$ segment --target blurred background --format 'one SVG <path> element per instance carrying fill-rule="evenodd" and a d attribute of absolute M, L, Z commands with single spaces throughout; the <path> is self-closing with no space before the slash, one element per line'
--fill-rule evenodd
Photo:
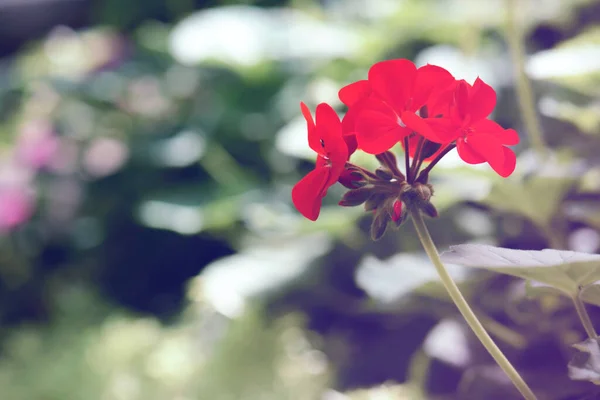
<path fill-rule="evenodd" d="M 369 238 L 370 215 L 336 206 L 343 189 L 331 188 L 318 222 L 305 221 L 291 204 L 290 189 L 314 164 L 298 103 L 328 102 L 343 112 L 336 93 L 343 85 L 365 77 L 369 66 L 382 59 L 399 58 L 440 65 L 470 82 L 481 75 L 499 94 L 495 120 L 522 133 L 516 175 L 502 182 L 487 166 L 466 166 L 451 152 L 432 174 L 440 217 L 428 224 L 441 251 L 453 244 L 475 242 L 525 249 L 552 247 L 595 253 L 600 247 L 600 3 L 592 0 L 246 0 L 0 0 L 0 400 L 281 400 L 518 399 L 509 382 L 470 333 L 437 281 L 410 224 L 374 243 Z M 566 371 L 570 345 L 585 336 L 570 305 L 559 297 L 527 298 L 523 282 L 502 276 L 454 268 L 453 273 L 493 336 L 535 390 L 551 399 L 598 398 L 593 384 L 569 381 Z M 506 39 L 523 28 L 524 68 L 534 88 L 535 104 L 553 161 L 542 164 L 533 154 L 516 95 L 515 62 Z M 356 154 L 355 163 L 373 167 L 374 159 Z M 596 307 L 589 307 L 593 319 L 600 317 Z"/>

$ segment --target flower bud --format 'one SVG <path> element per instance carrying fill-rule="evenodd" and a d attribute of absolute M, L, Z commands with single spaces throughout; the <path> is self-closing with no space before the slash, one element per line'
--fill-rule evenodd
<path fill-rule="evenodd" d="M 395 200 L 392 206 L 392 214 L 391 218 L 394 223 L 396 227 L 399 227 L 406 219 L 407 214 L 406 207 L 405 208 L 400 200 Z"/>
<path fill-rule="evenodd" d="M 410 208 L 415 208 L 419 210 L 424 214 L 430 217 L 434 218 L 438 216 L 438 213 L 435 207 L 430 201 L 433 194 L 433 189 L 431 185 L 427 184 L 422 184 L 417 182 L 412 187 L 408 187 L 400 196 L 402 201 Z"/>
<path fill-rule="evenodd" d="M 384 209 L 378 209 L 375 213 L 371 226 L 370 230 L 370 234 L 373 241 L 379 240 L 384 234 L 387 228 L 389 217 L 387 213 Z"/>
<path fill-rule="evenodd" d="M 394 177 L 401 181 L 405 180 L 405 176 L 398 168 L 397 160 L 395 155 L 390 151 L 386 151 L 386 152 L 375 155 L 377 159 L 383 168 L 391 173 L 393 177 Z"/>
<path fill-rule="evenodd" d="M 338 179 L 338 181 L 345 187 L 349 189 L 355 189 L 364 186 L 368 183 L 365 176 L 357 170 L 349 169 L 345 169 L 342 173 Z"/>
<path fill-rule="evenodd" d="M 384 180 L 387 181 L 391 180 L 393 177 L 393 176 L 392 172 L 386 169 L 380 168 L 378 168 L 375 172 L 375 173 L 379 178 Z"/>
<path fill-rule="evenodd" d="M 429 202 L 429 201 L 433 194 L 433 188 L 430 184 L 426 184 L 416 183 L 413 186 L 413 190 L 418 194 L 419 198 L 425 202 Z"/>
<path fill-rule="evenodd" d="M 380 208 L 387 197 L 385 193 L 374 193 L 366 200 L 364 208 L 366 212 L 371 211 Z"/>
<path fill-rule="evenodd" d="M 421 204 L 421 206 L 420 210 L 426 215 L 432 218 L 434 218 L 438 217 L 438 213 L 437 210 L 434 205 L 430 202 L 425 202 Z"/>
<path fill-rule="evenodd" d="M 357 206 L 362 204 L 370 198 L 373 193 L 373 186 L 366 186 L 359 188 L 353 189 L 345 193 L 341 200 L 338 204 L 341 206 L 350 207 Z"/>

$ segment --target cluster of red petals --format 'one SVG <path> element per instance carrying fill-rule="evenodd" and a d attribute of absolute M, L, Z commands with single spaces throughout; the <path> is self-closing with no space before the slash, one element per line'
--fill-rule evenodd
<path fill-rule="evenodd" d="M 302 112 L 307 122 L 309 146 L 317 153 L 316 167 L 293 188 L 292 196 L 295 207 L 306 217 L 314 221 L 318 217 L 322 201 L 328 189 L 338 180 L 343 181 L 348 179 L 344 172 L 350 155 L 357 149 L 376 155 L 387 151 L 397 144 L 408 145 L 408 155 L 429 161 L 455 145 L 459 156 L 468 164 L 488 163 L 501 177 L 508 177 L 515 169 L 516 159 L 514 152 L 506 146 L 518 144 L 519 138 L 515 130 L 503 128 L 488 118 L 497 103 L 495 90 L 478 78 L 473 85 L 461 80 L 456 80 L 446 69 L 429 64 L 418 68 L 410 61 L 403 58 L 376 63 L 369 70 L 368 79 L 355 82 L 344 87 L 339 92 L 339 98 L 349 108 L 341 122 L 333 109 L 326 104 L 318 104 L 315 122 L 305 104 L 301 104 Z M 433 153 L 415 154 L 416 149 L 420 149 L 424 143 L 429 143 Z"/>
<path fill-rule="evenodd" d="M 317 153 L 316 167 L 295 185 L 292 191 L 292 199 L 294 204 L 303 216 L 313 221 L 317 219 L 319 215 L 323 197 L 327 194 L 327 189 L 336 183 L 344 171 L 346 163 L 350 155 L 356 150 L 356 143 L 354 135 L 343 135 L 341 122 L 336 112 L 328 105 L 324 103 L 319 104 L 316 109 L 316 116 L 314 121 L 310 111 L 305 104 L 301 102 L 301 110 L 307 124 L 309 147 Z"/>
<path fill-rule="evenodd" d="M 405 124 L 404 119 L 413 116 L 434 97 L 440 89 L 447 87 L 455 80 L 449 72 L 438 66 L 428 65 L 418 68 L 409 60 L 400 59 L 380 62 L 373 65 L 370 69 L 368 75 L 368 80 L 362 80 L 351 84 L 341 89 L 339 93 L 340 100 L 350 108 L 344 119 L 346 129 L 355 131 L 359 149 L 371 154 L 378 154 L 388 150 L 413 132 L 411 128 Z"/>
<path fill-rule="evenodd" d="M 407 126 L 430 141 L 446 145 L 452 143 L 456 143 L 458 153 L 462 160 L 470 164 L 478 164 L 486 162 L 502 177 L 507 177 L 514 171 L 516 164 L 516 157 L 514 152 L 506 146 L 519 144 L 519 137 L 515 130 L 502 128 L 499 124 L 487 118 L 492 112 L 496 104 L 496 92 L 478 77 L 472 86 L 463 80 L 454 82 L 450 87 L 438 94 L 431 104 L 434 115 L 430 112 L 428 118 L 422 118 L 414 114 L 405 116 Z"/>

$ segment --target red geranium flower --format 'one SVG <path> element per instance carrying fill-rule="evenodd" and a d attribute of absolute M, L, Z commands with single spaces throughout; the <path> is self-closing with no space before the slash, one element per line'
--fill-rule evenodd
<path fill-rule="evenodd" d="M 425 105 L 433 94 L 451 84 L 454 80 L 451 74 L 440 66 L 426 65 L 417 69 L 411 61 L 404 59 L 381 61 L 370 68 L 368 75 L 368 80 L 359 81 L 342 88 L 339 93 L 339 97 L 349 108 L 344 123 L 346 129 L 355 131 L 359 148 L 370 154 L 377 154 L 385 152 L 413 131 L 404 124 L 404 119 L 407 114 L 412 115 Z"/>
<path fill-rule="evenodd" d="M 302 215 L 311 220 L 316 220 L 319 215 L 323 197 L 326 195 L 328 188 L 335 184 L 344 170 L 346 162 L 354 149 L 346 142 L 345 138 L 351 141 L 353 137 L 351 134 L 344 136 L 342 132 L 342 126 L 337 114 L 328 104 L 322 103 L 317 106 L 315 122 L 307 106 L 301 102 L 301 110 L 307 122 L 309 147 L 318 154 L 315 168 L 296 184 L 292 190 L 292 199 L 295 206 Z"/>
<path fill-rule="evenodd" d="M 514 171 L 516 164 L 516 157 L 513 151 L 505 146 L 515 145 L 519 143 L 519 138 L 515 130 L 503 128 L 495 122 L 486 118 L 492 113 L 496 103 L 496 94 L 493 88 L 478 78 L 472 86 L 463 80 L 457 81 L 455 87 L 451 89 L 452 101 L 449 105 L 448 115 L 441 118 L 430 118 L 422 119 L 415 115 L 406 115 L 404 121 L 411 128 L 433 142 L 444 144 L 448 144 L 455 141 L 459 155 L 466 163 L 475 164 L 486 162 L 502 177 L 507 177 Z"/>

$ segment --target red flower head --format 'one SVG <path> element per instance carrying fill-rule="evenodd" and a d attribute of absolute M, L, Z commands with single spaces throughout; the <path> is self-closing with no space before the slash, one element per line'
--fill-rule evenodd
<path fill-rule="evenodd" d="M 505 146 L 515 145 L 519 143 L 519 138 L 515 130 L 503 128 L 495 122 L 486 118 L 492 113 L 496 103 L 496 93 L 493 89 L 478 78 L 472 86 L 463 80 L 457 81 L 454 87 L 450 89 L 451 97 L 448 108 L 448 115 L 443 118 L 430 118 L 422 119 L 416 116 L 408 116 L 405 121 L 407 125 L 431 141 L 443 144 L 448 144 L 455 141 L 459 156 L 466 162 L 470 164 L 478 164 L 486 162 L 502 177 L 507 177 L 514 171 L 516 164 L 516 157 L 513 151 Z"/>
<path fill-rule="evenodd" d="M 452 83 L 454 79 L 450 73 L 441 67 L 430 65 L 426 65 L 417 69 L 411 61 L 404 59 L 381 61 L 370 68 L 368 75 L 368 80 L 359 81 L 342 88 L 339 93 L 340 100 L 350 107 L 344 121 L 345 129 L 355 131 L 359 148 L 370 154 L 378 154 L 386 151 L 413 131 L 405 125 L 404 119 L 406 115 L 413 115 L 431 99 L 439 90 L 443 89 Z"/>
<path fill-rule="evenodd" d="M 389 223 L 399 228 L 410 213 L 417 212 L 433 218 L 439 215 L 431 200 L 435 190 L 429 182 L 430 172 L 447 153 L 456 147 L 461 158 L 469 164 L 488 163 L 501 176 L 506 177 L 514 171 L 517 157 L 507 146 L 519 143 L 518 133 L 511 129 L 505 129 L 488 118 L 496 105 L 496 92 L 478 78 L 473 85 L 455 80 L 449 72 L 438 66 L 428 65 L 418 68 L 409 60 L 399 59 L 380 62 L 370 68 L 367 79 L 352 83 L 339 91 L 339 98 L 349 109 L 341 122 L 333 109 L 327 104 L 318 104 L 316 111 L 316 123 L 305 104 L 301 103 L 301 110 L 307 122 L 309 146 L 318 154 L 315 168 L 296 184 L 291 192 L 294 205 L 305 217 L 314 221 L 318 218 L 323 198 L 331 186 L 337 182 L 349 189 L 338 204 L 345 207 L 364 205 L 365 212 L 373 212 L 371 235 L 374 241 L 382 237 Z M 373 172 L 349 162 L 349 157 L 357 148 L 376 156 L 380 166 Z M 391 148 L 399 142 L 404 146 L 404 173 Z"/>
<path fill-rule="evenodd" d="M 351 142 L 353 135 L 342 135 L 342 125 L 336 112 L 328 105 L 324 103 L 319 104 L 316 109 L 316 123 L 313 119 L 309 109 L 305 104 L 301 102 L 301 110 L 307 122 L 309 147 L 317 153 L 317 157 L 315 169 L 309 173 L 295 185 L 292 191 L 292 199 L 295 206 L 302 215 L 313 221 L 318 218 L 323 198 L 326 194 L 328 189 L 338 181 L 345 168 L 346 162 L 353 151 L 352 143 L 348 143 L 345 139 Z"/>

